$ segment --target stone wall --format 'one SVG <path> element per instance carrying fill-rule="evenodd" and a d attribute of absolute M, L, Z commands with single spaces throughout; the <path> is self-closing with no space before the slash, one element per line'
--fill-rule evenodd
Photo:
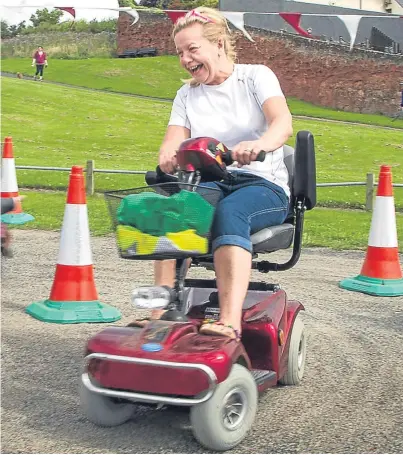
<path fill-rule="evenodd" d="M 140 20 L 133 26 L 131 26 L 132 21 L 127 14 L 121 14 L 118 20 L 117 37 L 117 49 L 118 53 L 122 53 L 126 49 L 146 47 L 156 47 L 160 54 L 175 54 L 175 46 L 171 38 L 172 26 L 172 21 L 164 13 L 160 14 L 145 13 L 138 9 Z"/>
<path fill-rule="evenodd" d="M 346 46 L 330 45 L 324 42 L 276 33 L 254 28 L 251 34 L 255 41 L 254 43 L 247 40 L 239 32 L 235 32 L 237 45 L 239 63 L 257 63 L 266 64 L 277 74 L 285 94 L 314 104 L 352 112 L 394 114 L 400 104 L 400 92 L 399 82 L 403 80 L 403 56 L 354 49 L 351 53 Z M 123 14 L 119 17 L 117 43 L 118 53 L 126 49 L 145 47 L 157 47 L 159 54 L 175 54 L 175 49 L 171 38 L 172 24 L 167 16 L 158 14 L 140 13 L 140 21 L 134 26 L 130 27 L 130 18 Z"/>

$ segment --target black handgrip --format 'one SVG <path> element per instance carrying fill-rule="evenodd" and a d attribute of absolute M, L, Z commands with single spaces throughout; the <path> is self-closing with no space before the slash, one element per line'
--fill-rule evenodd
<path fill-rule="evenodd" d="M 157 177 L 160 183 L 174 183 L 178 181 L 178 176 L 176 175 L 169 174 L 162 171 L 159 165 L 158 165 L 156 169 Z"/>
<path fill-rule="evenodd" d="M 160 167 L 159 164 L 156 168 L 156 171 L 147 171 L 145 179 L 147 184 L 149 185 L 153 185 L 163 183 L 177 183 L 179 178 L 175 175 L 168 174 L 163 172 Z"/>
<path fill-rule="evenodd" d="M 222 158 L 225 164 L 229 166 L 229 165 L 233 164 L 234 161 L 231 156 L 231 151 L 229 150 L 227 154 L 223 154 Z M 262 162 L 265 160 L 266 156 L 266 152 L 262 150 L 263 151 L 260 151 L 258 155 L 254 161 L 257 161 Z"/>

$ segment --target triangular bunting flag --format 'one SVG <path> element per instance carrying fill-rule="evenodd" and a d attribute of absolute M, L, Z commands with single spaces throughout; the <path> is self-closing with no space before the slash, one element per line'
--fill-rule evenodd
<path fill-rule="evenodd" d="M 312 36 L 304 29 L 300 26 L 301 14 L 302 13 L 288 13 L 280 12 L 279 15 L 292 27 L 301 35 L 305 37 L 312 38 Z"/>
<path fill-rule="evenodd" d="M 250 40 L 251 42 L 255 42 L 254 41 L 247 31 L 245 30 L 244 25 L 244 13 L 242 12 L 231 12 L 221 11 L 222 15 L 238 29 L 244 34 L 246 38 Z"/>
<path fill-rule="evenodd" d="M 75 20 L 76 13 L 74 7 L 57 7 L 56 5 L 55 9 L 58 9 L 66 12 L 72 15 Z"/>
<path fill-rule="evenodd" d="M 246 36 L 250 41 L 255 42 L 246 30 L 245 31 L 244 25 L 244 21 L 243 12 L 231 12 L 221 11 L 224 17 L 230 22 Z M 164 10 L 164 11 L 174 24 L 177 20 L 179 18 L 186 15 L 190 11 L 184 10 Z"/>
<path fill-rule="evenodd" d="M 132 17 L 133 17 L 134 20 L 133 21 L 131 24 L 131 26 L 138 22 L 139 20 L 139 15 L 136 9 L 129 9 L 131 10 L 123 11 L 126 13 Z"/>
<path fill-rule="evenodd" d="M 359 24 L 361 19 L 364 16 L 356 15 L 338 15 L 339 19 L 344 23 L 349 33 L 350 37 L 350 50 L 352 50 L 353 46 L 354 46 L 358 29 Z"/>
<path fill-rule="evenodd" d="M 164 10 L 164 11 L 168 16 L 173 23 L 175 24 L 175 23 L 180 17 L 185 16 L 188 11 L 178 10 Z"/>
<path fill-rule="evenodd" d="M 284 19 L 298 34 L 307 38 L 311 38 L 318 39 L 318 37 L 312 35 L 300 25 L 301 17 L 338 17 L 345 25 L 350 36 L 350 51 L 354 46 L 360 21 L 362 17 L 368 17 L 372 19 L 379 18 L 383 20 L 400 18 L 403 19 L 402 15 L 393 14 L 385 15 L 378 15 L 374 14 L 370 16 L 329 14 L 309 13 L 277 12 L 242 12 L 220 11 L 226 19 L 244 34 L 246 38 L 253 42 L 255 42 L 250 35 L 245 29 L 244 20 L 244 14 L 249 13 L 259 15 L 278 15 Z M 84 7 L 80 6 L 74 7 L 64 7 L 54 6 L 52 7 L 67 12 L 72 15 L 75 20 L 76 16 L 76 9 L 105 10 L 125 12 L 135 19 L 131 25 L 137 23 L 140 19 L 136 8 L 128 7 Z M 163 10 L 174 24 L 179 18 L 187 14 L 189 10 Z M 23 0 L 21 1 L 20 5 L 2 5 L 3 7 L 12 9 L 33 8 L 33 7 L 42 8 L 42 6 L 25 5 Z M 136 4 L 140 4 L 142 0 L 134 0 Z M 403 0 L 396 0 L 398 4 L 402 4 Z"/>

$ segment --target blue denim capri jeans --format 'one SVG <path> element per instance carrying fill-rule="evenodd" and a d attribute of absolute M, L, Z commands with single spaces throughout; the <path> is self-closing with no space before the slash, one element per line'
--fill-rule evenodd
<path fill-rule="evenodd" d="M 282 224 L 288 215 L 289 207 L 289 199 L 281 187 L 265 179 L 250 173 L 239 171 L 233 171 L 225 182 L 209 182 L 201 185 L 220 190 L 221 195 L 217 204 L 211 233 L 212 251 L 224 245 L 238 246 L 252 253 L 253 248 L 250 236 L 256 232 L 267 227 Z"/>

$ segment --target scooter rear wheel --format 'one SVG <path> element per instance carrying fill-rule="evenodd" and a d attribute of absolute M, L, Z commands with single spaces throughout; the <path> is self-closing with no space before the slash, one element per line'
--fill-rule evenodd
<path fill-rule="evenodd" d="M 119 400 L 90 391 L 80 379 L 79 395 L 80 393 L 80 404 L 82 409 L 89 420 L 98 426 L 109 427 L 119 426 L 129 420 L 132 416 L 135 408 L 135 404 Z"/>
<path fill-rule="evenodd" d="M 229 450 L 237 445 L 243 440 L 250 429 L 254 421 L 257 409 L 258 397 L 258 393 L 255 381 L 247 368 L 235 363 L 227 379 L 218 385 L 212 397 L 207 401 L 198 405 L 191 407 L 190 414 L 190 418 L 195 438 L 205 447 L 212 450 L 223 451 Z"/>
<path fill-rule="evenodd" d="M 302 321 L 300 314 L 296 316 L 292 330 L 289 348 L 289 354 L 286 374 L 279 381 L 281 385 L 299 385 L 302 379 L 304 373 L 306 354 L 306 340 L 304 323 Z"/>

